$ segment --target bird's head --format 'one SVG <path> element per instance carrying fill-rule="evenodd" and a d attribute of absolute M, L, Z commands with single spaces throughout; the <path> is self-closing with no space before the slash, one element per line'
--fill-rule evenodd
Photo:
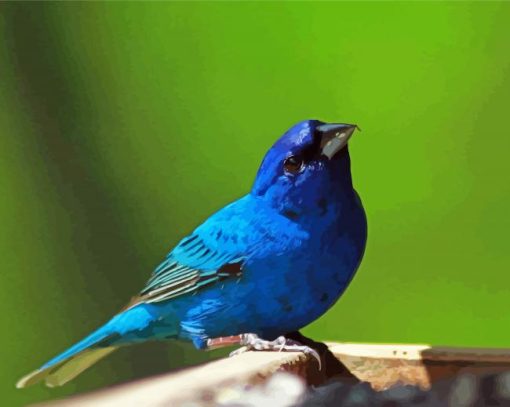
<path fill-rule="evenodd" d="M 256 177 L 252 192 L 256 196 L 266 201 L 284 215 L 292 219 L 296 219 L 302 216 L 327 213 L 329 209 L 336 207 L 344 199 L 348 199 L 353 196 L 349 156 L 347 143 L 357 126 L 348 124 L 325 123 L 317 120 L 306 120 L 295 125 L 279 138 L 267 153 L 263 160 Z"/>

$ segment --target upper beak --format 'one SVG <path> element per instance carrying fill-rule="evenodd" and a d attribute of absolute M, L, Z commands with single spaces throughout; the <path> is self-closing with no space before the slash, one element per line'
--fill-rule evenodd
<path fill-rule="evenodd" d="M 320 145 L 322 155 L 324 155 L 330 159 L 347 145 L 348 141 L 356 129 L 358 128 L 357 125 L 347 124 L 324 124 L 318 126 L 316 129 L 321 138 Z"/>

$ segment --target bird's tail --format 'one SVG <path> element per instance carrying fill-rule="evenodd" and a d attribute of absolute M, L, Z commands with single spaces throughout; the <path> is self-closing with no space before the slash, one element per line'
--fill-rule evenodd
<path fill-rule="evenodd" d="M 107 323 L 84 339 L 31 373 L 20 379 L 17 383 L 17 388 L 23 388 L 44 380 L 49 387 L 61 386 L 71 380 L 92 365 L 115 350 L 119 343 L 129 343 L 134 340 L 126 340 L 130 333 L 139 332 L 148 327 L 157 319 L 144 304 L 127 309 L 118 314 Z"/>
<path fill-rule="evenodd" d="M 23 388 L 44 380 L 47 386 L 52 387 L 60 386 L 71 380 L 98 361 L 112 352 L 117 348 L 113 346 L 108 346 L 100 347 L 109 336 L 107 330 L 108 324 L 96 331 L 61 354 L 51 360 L 38 369 L 25 376 L 18 381 L 16 385 L 17 388 Z"/>

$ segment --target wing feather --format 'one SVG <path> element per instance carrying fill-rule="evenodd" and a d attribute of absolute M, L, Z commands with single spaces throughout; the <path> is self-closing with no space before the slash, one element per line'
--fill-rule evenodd
<path fill-rule="evenodd" d="M 155 270 L 140 295 L 132 299 L 128 307 L 144 302 L 159 302 L 194 292 L 229 278 L 242 278 L 243 267 L 250 258 L 269 253 L 279 255 L 292 247 L 299 247 L 302 241 L 308 239 L 308 233 L 297 224 L 273 211 L 268 211 L 266 206 L 254 197 L 247 195 L 216 213 L 200 226 L 190 235 L 182 239 Z"/>
<path fill-rule="evenodd" d="M 195 234 L 183 239 L 159 266 L 155 270 L 144 288 L 131 305 L 142 302 L 151 303 L 163 301 L 198 290 L 209 285 L 241 273 L 243 257 L 233 251 L 223 253 L 217 248 L 209 247 L 199 235 Z M 229 272 L 225 271 L 227 265 Z"/>

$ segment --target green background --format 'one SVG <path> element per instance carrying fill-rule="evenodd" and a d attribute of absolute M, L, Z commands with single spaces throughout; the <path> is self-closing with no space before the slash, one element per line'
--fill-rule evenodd
<path fill-rule="evenodd" d="M 510 346 L 508 215 L 509 202 L 510 3 L 170 3 L 2 4 L 0 11 L 0 238 L 1 342 L 0 393 L 7 406 L 66 395 L 159 372 L 211 357 L 178 343 L 152 344 L 121 350 L 62 389 L 31 388 L 15 391 L 14 381 L 101 324 L 140 289 L 159 260 L 184 235 L 214 211 L 248 191 L 261 158 L 275 139 L 290 125 L 305 118 L 354 122 L 364 130 L 352 140 L 353 177 L 368 213 L 369 241 L 363 265 L 348 291 L 329 313 L 303 331 L 316 339 L 366 342 L 409 342 L 472 346 Z"/>

